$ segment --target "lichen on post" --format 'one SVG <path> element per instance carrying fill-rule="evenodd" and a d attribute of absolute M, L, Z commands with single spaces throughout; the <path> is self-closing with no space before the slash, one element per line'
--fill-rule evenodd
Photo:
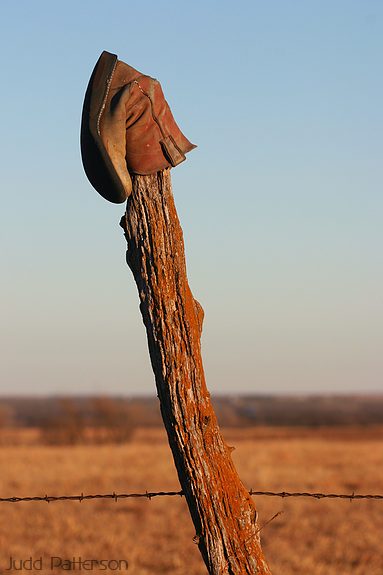
<path fill-rule="evenodd" d="M 138 289 L 141 311 L 146 330 L 151 361 L 155 377 L 162 416 L 182 489 L 185 495 L 195 528 L 198 546 L 210 574 L 250 574 L 265 575 L 270 573 L 261 548 L 255 505 L 250 495 L 241 482 L 231 458 L 231 451 L 222 437 L 206 385 L 202 363 L 200 339 L 203 319 L 202 307 L 192 295 L 187 278 L 183 236 L 172 194 L 170 170 L 166 169 L 150 175 L 134 175 L 132 179 L 132 192 L 127 201 L 126 212 L 121 221 L 127 243 L 127 262 L 133 273 Z"/>

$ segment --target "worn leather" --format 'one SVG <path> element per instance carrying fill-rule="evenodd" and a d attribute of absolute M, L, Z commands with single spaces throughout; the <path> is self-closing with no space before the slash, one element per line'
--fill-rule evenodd
<path fill-rule="evenodd" d="M 174 167 L 186 159 L 184 155 L 195 147 L 182 133 L 176 123 L 166 101 L 159 82 L 118 60 L 116 55 L 103 51 L 96 65 L 89 82 L 84 101 L 81 129 L 81 150 L 84 169 L 91 184 L 106 199 L 115 203 L 123 203 L 130 194 L 132 189 L 130 174 L 151 174 L 163 169 Z"/>

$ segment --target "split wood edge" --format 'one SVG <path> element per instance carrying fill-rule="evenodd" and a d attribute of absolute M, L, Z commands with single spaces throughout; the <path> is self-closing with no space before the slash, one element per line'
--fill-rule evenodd
<path fill-rule="evenodd" d="M 127 262 L 133 273 L 139 293 L 141 314 L 146 328 L 150 357 L 155 377 L 161 412 L 182 489 L 185 495 L 196 532 L 195 538 L 209 573 L 213 575 L 267 575 L 271 573 L 262 552 L 256 510 L 253 500 L 241 482 L 231 458 L 231 448 L 227 446 L 221 434 L 206 385 L 202 363 L 200 340 L 204 313 L 201 305 L 194 299 L 187 280 L 183 236 L 172 194 L 170 170 L 164 170 L 152 175 L 133 175 L 133 191 L 127 202 L 126 213 L 121 222 L 127 243 Z"/>

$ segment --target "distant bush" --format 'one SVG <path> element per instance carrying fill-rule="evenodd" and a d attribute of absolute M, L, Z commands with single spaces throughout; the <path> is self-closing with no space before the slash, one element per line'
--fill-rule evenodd
<path fill-rule="evenodd" d="M 9 430 L 14 427 L 15 423 L 13 410 L 10 406 L 6 404 L 0 403 L 0 443 L 5 444 L 9 443 Z"/>
<path fill-rule="evenodd" d="M 127 404 L 107 397 L 98 397 L 91 400 L 91 425 L 94 442 L 107 442 L 122 443 L 131 439 L 135 427 L 132 415 Z"/>
<path fill-rule="evenodd" d="M 121 402 L 116 399 L 105 397 L 99 397 L 91 399 L 84 403 L 73 398 L 65 398 L 58 400 L 50 415 L 41 419 L 39 423 L 41 439 L 44 443 L 59 445 L 85 443 L 121 443 L 131 439 L 134 429 L 133 417 L 126 402 Z"/>
<path fill-rule="evenodd" d="M 47 417 L 41 420 L 40 427 L 42 442 L 50 444 L 74 444 L 82 442 L 84 438 L 85 425 L 84 418 L 78 406 L 74 400 L 69 398 L 58 399 L 57 413 L 53 412 Z"/>
<path fill-rule="evenodd" d="M 1 403 L 0 404 L 0 430 L 7 428 L 8 428 L 13 425 L 14 421 L 13 422 L 14 416 L 13 410 L 9 405 Z"/>

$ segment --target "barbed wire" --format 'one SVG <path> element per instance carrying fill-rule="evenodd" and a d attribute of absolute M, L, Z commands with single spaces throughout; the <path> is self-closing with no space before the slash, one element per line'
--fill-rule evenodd
<path fill-rule="evenodd" d="M 47 503 L 59 501 L 77 501 L 81 502 L 87 500 L 109 499 L 115 501 L 132 498 L 142 498 L 151 499 L 157 497 L 165 497 L 184 496 L 184 491 L 166 491 L 150 492 L 147 491 L 139 493 L 123 493 L 95 494 L 63 495 L 55 496 L 51 495 L 39 496 L 11 497 L 0 497 L 0 502 L 8 502 L 12 503 L 25 502 L 47 502 Z M 290 492 L 256 491 L 252 489 L 248 493 L 253 496 L 263 496 L 285 498 L 294 498 L 301 497 L 318 499 L 326 499 L 363 500 L 383 500 L 383 494 L 358 494 L 354 492 L 350 494 L 325 493 L 309 492 Z"/>

